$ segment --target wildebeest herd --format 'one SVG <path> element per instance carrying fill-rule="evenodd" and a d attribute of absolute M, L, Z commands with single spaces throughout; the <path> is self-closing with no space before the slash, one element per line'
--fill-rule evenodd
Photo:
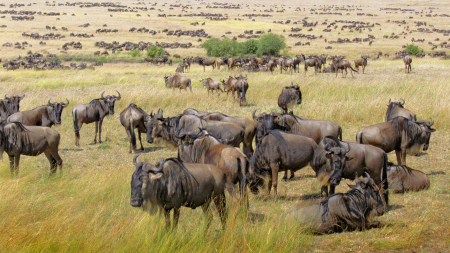
<path fill-rule="evenodd" d="M 278 103 L 283 112 L 253 113 L 252 119 L 228 116 L 218 112 L 207 112 L 188 109 L 176 116 L 164 117 L 162 108 L 149 114 L 133 103 L 120 113 L 120 120 L 130 140 L 130 152 L 137 152 L 135 130 L 137 128 L 142 151 L 141 133 L 146 133 L 148 143 L 153 143 L 155 139 L 160 139 L 178 148 L 178 157 L 162 159 L 156 165 L 137 161 L 138 154 L 132 159 L 136 169 L 132 176 L 130 204 L 135 207 L 141 207 L 153 214 L 160 210 L 166 216 L 166 226 L 170 227 L 169 212 L 174 209 L 173 226 L 177 225 L 181 206 L 195 208 L 201 206 L 210 224 L 212 214 L 209 209 L 210 201 L 214 202 L 224 227 L 226 223 L 226 212 L 225 189 L 229 193 L 235 205 L 248 205 L 247 188 L 256 195 L 267 180 L 267 196 L 263 199 L 268 201 L 272 187 L 277 200 L 278 173 L 285 171 L 284 180 L 293 179 L 295 171 L 310 165 L 322 187 L 321 195 L 325 198 L 317 205 L 295 208 L 287 215 L 308 226 L 317 234 L 378 227 L 380 223 L 371 221 L 372 217 L 381 215 L 389 209 L 389 188 L 395 193 L 424 190 L 429 187 L 428 177 L 423 173 L 406 166 L 406 153 L 414 155 L 428 149 L 434 121 L 416 120 L 416 115 L 403 107 L 405 102 L 389 102 L 385 122 L 363 128 L 356 136 L 356 143 L 342 141 L 342 128 L 334 122 L 306 119 L 292 114 L 292 106 L 301 103 L 301 91 L 297 84 L 282 88 Z M 2 124 L 0 132 L 0 151 L 8 153 L 12 177 L 18 173 L 20 155 L 34 156 L 44 153 L 50 162 L 52 174 L 56 172 L 57 166 L 61 168 L 63 161 L 58 153 L 60 134 L 50 127 L 55 124 L 61 124 L 61 113 L 69 103 L 47 101 L 47 104 L 28 111 L 19 111 L 19 103 L 23 96 L 7 96 L 0 100 L 0 112 Z M 82 124 L 96 123 L 94 144 L 98 133 L 100 143 L 102 121 L 107 114 L 114 114 L 115 102 L 121 99 L 121 94 L 104 96 L 104 91 L 99 98 L 85 104 L 75 106 L 72 112 L 75 134 L 75 144 L 79 145 L 79 132 Z M 342 179 L 357 180 L 348 193 L 335 193 L 335 188 Z M 386 153 L 396 150 L 398 166 L 389 162 Z M 235 190 L 235 184 L 239 184 L 238 195 Z M 254 139 L 257 145 L 253 149 Z"/>

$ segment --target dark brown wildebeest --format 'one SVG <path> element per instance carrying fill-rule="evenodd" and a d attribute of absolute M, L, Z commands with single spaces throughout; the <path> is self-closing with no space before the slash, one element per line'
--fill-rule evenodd
<path fill-rule="evenodd" d="M 101 98 L 92 100 L 89 104 L 85 104 L 77 105 L 72 111 L 73 120 L 76 139 L 75 144 L 77 146 L 81 145 L 79 143 L 80 136 L 79 132 L 83 124 L 89 124 L 95 121 L 95 132 L 94 143 L 96 143 L 97 137 L 97 133 L 99 133 L 99 143 L 102 143 L 101 139 L 101 135 L 102 125 L 104 117 L 110 114 L 113 115 L 114 113 L 114 107 L 115 101 L 120 100 L 122 95 L 117 91 L 119 96 L 111 95 L 113 96 L 108 95 L 105 97 L 103 96 L 104 92 L 101 93 Z"/>
<path fill-rule="evenodd" d="M 181 64 L 179 65 L 178 65 L 175 72 L 178 73 L 184 73 L 184 66 L 185 65 Z"/>
<path fill-rule="evenodd" d="M 239 100 L 240 106 L 247 104 L 246 98 L 245 96 L 248 89 L 248 87 L 247 74 L 244 78 L 243 76 L 235 77 L 236 81 L 237 80 L 235 85 Z"/>
<path fill-rule="evenodd" d="M 283 113 L 288 113 L 293 114 L 293 108 L 295 104 L 301 104 L 302 100 L 302 95 L 300 89 L 298 85 L 294 85 L 291 82 L 291 86 L 284 87 L 278 99 L 278 105 L 283 111 Z"/>
<path fill-rule="evenodd" d="M 12 113 L 15 113 L 20 111 L 20 102 L 25 96 L 25 94 L 22 95 L 24 96 L 14 95 L 8 98 L 5 94 L 5 99 L 9 100 L 12 106 Z"/>
<path fill-rule="evenodd" d="M 299 135 L 290 134 L 277 130 L 272 130 L 265 135 L 257 145 L 255 152 L 251 158 L 249 173 L 247 177 L 251 191 L 255 194 L 258 192 L 258 187 L 262 185 L 265 175 L 269 174 L 268 187 L 267 195 L 264 200 L 269 198 L 272 185 L 274 189 L 275 200 L 277 197 L 277 189 L 278 173 L 281 171 L 285 171 L 289 170 L 294 172 L 310 164 L 311 164 L 317 144 L 310 138 Z"/>
<path fill-rule="evenodd" d="M 183 60 L 183 64 L 185 68 L 185 71 L 190 71 L 190 65 L 192 61 L 192 58 L 186 58 L 184 59 Z"/>
<path fill-rule="evenodd" d="M 323 234 L 337 232 L 357 230 L 362 230 L 381 227 L 381 223 L 372 221 L 375 216 L 380 216 L 384 214 L 385 210 L 380 191 L 372 178 L 368 175 L 367 177 L 361 179 L 357 178 L 355 186 L 348 185 L 352 189 L 345 193 L 339 193 L 329 196 L 318 204 L 303 206 L 295 206 L 287 218 L 298 221 L 305 225 L 312 233 Z"/>
<path fill-rule="evenodd" d="M 220 87 L 220 85 L 221 83 L 210 78 L 200 80 L 200 82 L 202 82 L 205 89 L 206 87 L 208 94 L 209 97 L 209 91 L 211 90 L 213 94 L 214 89 L 215 90 L 216 90 L 218 95 L 220 95 L 219 91 L 223 93 L 223 91 Z"/>
<path fill-rule="evenodd" d="M 322 196 L 327 197 L 329 193 L 334 195 L 335 188 L 340 182 L 342 178 L 353 180 L 355 179 L 355 173 L 362 175 L 365 171 L 371 176 L 380 187 L 383 182 L 383 194 L 387 205 L 388 203 L 388 196 L 387 167 L 388 158 L 385 152 L 379 148 L 369 145 L 355 143 L 343 142 L 335 137 L 331 136 L 327 136 L 319 143 L 315 152 L 312 166 L 318 180 L 322 185 L 321 192 Z M 330 190 L 328 193 L 328 186 L 330 186 Z"/>
<path fill-rule="evenodd" d="M 5 151 L 9 156 L 11 176 L 18 175 L 19 169 L 20 155 L 37 156 L 44 152 L 51 165 L 51 173 L 55 173 L 58 165 L 62 170 L 62 164 L 63 160 L 59 157 L 58 149 L 60 141 L 60 134 L 55 130 L 47 127 L 33 126 L 25 126 L 19 122 L 15 122 L 2 125 L 0 131 L 0 159 Z"/>
<path fill-rule="evenodd" d="M 398 165 L 396 166 L 391 163 L 388 163 L 388 167 L 387 172 L 389 184 L 389 189 L 396 193 L 404 193 L 410 191 L 419 191 L 428 189 L 430 185 L 430 181 L 426 174 L 418 170 L 411 169 L 405 165 Z"/>
<path fill-rule="evenodd" d="M 141 133 L 147 133 L 147 127 L 150 121 L 153 116 L 153 112 L 149 116 L 146 112 L 136 105 L 132 103 L 125 109 L 120 113 L 120 120 L 121 124 L 125 127 L 126 132 L 130 141 L 130 146 L 129 153 L 136 149 L 136 136 L 134 132 L 135 127 L 138 131 L 138 135 L 141 147 L 141 150 L 144 150 L 141 138 Z M 161 112 L 158 110 L 158 114 Z"/>
<path fill-rule="evenodd" d="M 273 74 L 274 69 L 277 67 L 277 64 L 275 60 L 269 60 L 267 64 L 267 66 L 270 72 Z"/>
<path fill-rule="evenodd" d="M 294 70 L 297 70 L 298 74 L 300 70 L 299 66 L 301 62 L 305 60 L 305 57 L 302 53 L 301 55 L 297 55 L 292 58 L 293 62 L 293 66 Z"/>
<path fill-rule="evenodd" d="M 26 111 L 17 112 L 8 117 L 7 122 L 10 123 L 15 122 L 19 122 L 24 125 L 31 126 L 38 126 L 51 127 L 56 124 L 61 124 L 61 116 L 63 109 L 69 105 L 68 99 L 66 99 L 68 103 L 66 104 L 62 102 L 59 103 L 57 102 L 50 103 L 50 98 L 47 105 L 40 106 L 34 109 Z"/>
<path fill-rule="evenodd" d="M 288 71 L 289 70 L 292 75 L 292 72 L 295 67 L 294 66 L 294 60 L 292 59 L 282 59 L 284 60 L 280 61 L 280 74 L 282 74 L 282 70 Z"/>
<path fill-rule="evenodd" d="M 234 77 L 228 76 L 230 77 L 226 80 L 221 80 L 222 84 L 224 88 L 224 91 L 227 92 L 227 96 L 228 98 L 228 94 L 231 90 L 233 97 L 234 100 L 235 98 L 236 85 L 237 79 Z"/>
<path fill-rule="evenodd" d="M 347 60 L 336 58 L 334 58 L 333 61 L 333 65 L 336 72 L 336 77 L 337 77 L 339 70 L 342 69 L 343 78 L 344 77 L 346 77 L 347 73 L 348 73 L 347 68 L 350 68 L 351 70 L 350 72 L 353 78 L 353 71 L 357 73 L 359 72 L 352 68 L 350 62 Z M 344 72 L 345 70 L 345 74 L 344 76 Z"/>
<path fill-rule="evenodd" d="M 359 71 L 359 66 L 363 67 L 362 68 L 362 72 L 364 75 L 364 71 L 367 64 L 367 59 L 370 57 L 368 56 L 361 56 L 361 58 L 359 58 L 355 60 L 354 59 L 355 69 Z"/>
<path fill-rule="evenodd" d="M 212 66 L 213 71 L 216 65 L 216 61 L 213 59 L 203 58 L 199 58 L 198 61 L 199 65 L 203 66 L 204 70 L 205 73 L 205 66 Z"/>
<path fill-rule="evenodd" d="M 233 199 L 238 200 L 234 190 L 234 185 L 239 182 L 239 190 L 241 197 L 244 197 L 246 186 L 246 172 L 248 168 L 248 160 L 244 153 L 238 148 L 222 144 L 215 138 L 208 134 L 201 136 L 190 136 L 193 141 L 187 144 L 183 144 L 178 147 L 178 156 L 184 163 L 194 163 L 211 164 L 216 166 L 225 174 L 227 179 L 226 184 L 226 188 Z"/>
<path fill-rule="evenodd" d="M 406 55 L 403 59 L 405 66 L 405 73 L 410 73 L 411 71 L 411 65 L 412 59 L 410 55 Z"/>
<path fill-rule="evenodd" d="M 326 57 L 311 57 L 309 58 L 304 60 L 305 65 L 304 66 L 305 72 L 307 71 L 308 67 L 314 67 L 315 69 L 315 73 L 319 72 L 317 71 L 321 72 L 322 64 L 323 66 L 326 62 Z"/>
<path fill-rule="evenodd" d="M 7 99 L 0 99 L 0 125 L 5 124 L 7 119 L 12 113 L 13 115 L 12 104 L 8 99 Z"/>
<path fill-rule="evenodd" d="M 131 193 L 130 204 L 134 207 L 141 207 L 152 215 L 154 215 L 159 211 L 163 212 L 166 220 L 166 229 L 170 229 L 170 211 L 174 208 L 173 223 L 173 228 L 177 227 L 181 207 L 185 206 L 193 209 L 201 206 L 207 221 L 208 228 L 213 217 L 209 207 L 211 200 L 213 200 L 222 222 L 222 226 L 225 227 L 226 219 L 226 212 L 225 187 L 226 177 L 222 171 L 214 165 L 206 164 L 194 164 L 184 163 L 178 159 L 174 158 L 170 158 L 165 160 L 160 160 L 159 164 L 154 165 L 141 162 L 137 163 L 136 158 L 140 155 L 136 155 L 133 160 L 136 169 L 132 176 L 131 185 Z"/>
<path fill-rule="evenodd" d="M 406 165 L 406 156 L 407 150 L 410 155 L 419 153 L 423 150 L 428 147 L 431 135 L 431 133 L 436 131 L 436 129 L 430 129 L 434 122 L 431 118 L 431 122 L 422 121 L 412 121 L 403 117 L 397 117 L 390 121 L 369 126 L 364 128 L 357 133 L 356 140 L 357 143 L 368 144 L 381 148 L 387 153 L 395 150 L 397 158 L 398 165 Z"/>
<path fill-rule="evenodd" d="M 165 76 L 164 78 L 166 87 L 176 89 L 174 88 L 179 88 L 181 93 L 181 89 L 185 89 L 187 91 L 188 86 L 191 92 L 192 92 L 191 82 L 190 78 L 183 76 L 181 76 L 178 74 L 175 75 L 169 76 Z"/>
<path fill-rule="evenodd" d="M 400 99 L 403 100 L 403 103 L 399 102 L 391 102 L 391 100 L 389 100 L 388 107 L 386 114 L 385 121 L 386 122 L 390 121 L 399 116 L 404 117 L 411 120 L 416 121 L 416 115 L 409 110 L 404 108 L 403 106 L 405 103 L 405 99 Z"/>
<path fill-rule="evenodd" d="M 218 69 L 220 69 L 220 66 L 224 65 L 228 65 L 228 59 L 227 57 L 223 57 L 223 58 L 218 59 L 216 63 Z"/>
<path fill-rule="evenodd" d="M 212 120 L 226 122 L 230 122 L 235 124 L 239 126 L 244 129 L 244 141 L 251 155 L 252 155 L 254 151 L 252 145 L 253 140 L 256 133 L 256 122 L 253 121 L 249 119 L 241 117 L 230 117 L 218 112 L 214 112 L 216 113 L 209 113 L 203 116 L 198 115 L 206 120 L 210 121 Z"/>

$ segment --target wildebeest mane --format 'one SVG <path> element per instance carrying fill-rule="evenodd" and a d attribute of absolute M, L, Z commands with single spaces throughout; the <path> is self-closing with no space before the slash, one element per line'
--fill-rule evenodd
<path fill-rule="evenodd" d="M 209 148 L 211 146 L 204 142 L 205 140 L 203 139 L 207 136 L 198 136 L 196 139 L 194 136 L 194 142 L 188 144 L 182 144 L 181 148 L 183 152 L 185 146 L 189 146 L 189 151 L 190 151 L 188 155 L 189 161 L 185 161 L 185 162 L 192 163 L 200 163 L 200 161 L 201 157 L 205 155 L 206 152 Z M 203 140 L 202 144 L 201 145 L 197 142 L 196 141 Z"/>
<path fill-rule="evenodd" d="M 386 114 L 386 120 L 387 118 L 391 113 L 393 109 L 397 106 L 400 108 L 404 108 L 400 103 L 396 102 L 390 102 L 388 106 L 388 108 Z"/>
<path fill-rule="evenodd" d="M 312 164 L 313 169 L 317 172 L 320 167 L 325 164 L 326 164 L 328 160 L 325 156 L 326 150 L 325 152 L 325 147 L 322 147 L 322 145 L 318 145 L 314 153 Z M 326 136 L 321 143 L 323 143 L 325 145 L 327 144 L 323 142 L 327 139 L 331 139 L 333 141 L 331 142 L 326 142 L 328 143 L 333 147 L 338 147 L 340 142 L 341 141 L 337 138 L 333 136 Z"/>
<path fill-rule="evenodd" d="M 270 165 L 263 159 L 260 157 L 264 157 L 265 147 L 265 145 L 261 145 L 263 141 L 266 137 L 270 135 L 274 136 L 277 142 L 282 142 L 284 143 L 279 146 L 287 146 L 286 140 L 281 136 L 280 130 L 272 130 L 263 135 L 262 137 L 258 143 L 257 145 L 254 153 L 250 160 L 250 165 L 257 170 L 257 174 L 261 174 L 259 175 L 264 176 L 267 174 L 267 168 L 270 168 Z"/>
<path fill-rule="evenodd" d="M 13 150 L 16 147 L 21 147 L 21 144 L 19 139 L 20 135 L 17 130 L 12 130 L 8 128 L 4 128 L 10 124 L 14 124 L 20 131 L 21 132 L 29 132 L 29 130 L 25 128 L 23 124 L 19 122 L 12 122 L 10 123 L 4 124 L 1 126 L 0 137 L 0 143 L 3 147 L 4 151 L 8 152 Z"/>
<path fill-rule="evenodd" d="M 89 104 L 93 107 L 96 107 L 97 103 L 98 104 L 100 100 L 101 100 L 103 99 L 100 98 L 92 100 Z"/>

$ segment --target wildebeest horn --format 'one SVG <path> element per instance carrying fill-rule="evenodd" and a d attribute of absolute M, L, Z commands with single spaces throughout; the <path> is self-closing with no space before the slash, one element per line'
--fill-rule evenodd
<path fill-rule="evenodd" d="M 63 107 L 67 107 L 69 105 L 69 101 L 66 97 L 67 103 L 68 104 L 62 103 L 63 105 Z"/>
<path fill-rule="evenodd" d="M 105 92 L 106 91 L 102 92 L 101 97 L 103 99 L 104 99 L 103 95 Z"/>
<path fill-rule="evenodd" d="M 139 155 L 140 157 L 140 154 L 138 154 L 134 156 L 133 161 L 133 163 L 136 167 L 137 165 L 137 161 L 136 160 Z"/>
<path fill-rule="evenodd" d="M 403 103 L 401 103 L 402 107 L 405 103 L 405 100 L 403 99 L 401 97 L 401 100 L 403 100 Z"/>
<path fill-rule="evenodd" d="M 256 108 L 252 114 L 253 120 L 256 121 L 257 121 L 255 114 L 257 110 Z"/>
<path fill-rule="evenodd" d="M 365 173 L 368 179 L 369 178 L 370 179 L 371 178 L 369 174 L 366 172 Z"/>
<path fill-rule="evenodd" d="M 51 99 L 48 100 L 48 105 L 51 105 L 50 101 Z"/>
<path fill-rule="evenodd" d="M 22 93 L 23 95 L 21 98 L 22 100 L 25 96 L 25 95 L 26 94 Z"/>
<path fill-rule="evenodd" d="M 116 97 L 116 100 L 120 100 L 121 99 L 121 95 L 116 89 L 117 94 L 118 92 L 119 97 Z"/>
<path fill-rule="evenodd" d="M 151 111 L 150 116 L 153 117 L 153 111 Z"/>
<path fill-rule="evenodd" d="M 7 95 L 5 95 L 5 99 L 8 99 Z"/>
<path fill-rule="evenodd" d="M 391 102 L 391 99 L 389 99 L 388 106 Z"/>
<path fill-rule="evenodd" d="M 428 123 L 424 123 L 429 127 L 430 127 L 434 124 L 434 120 L 430 117 L 431 121 L 430 123 L 426 122 Z"/>

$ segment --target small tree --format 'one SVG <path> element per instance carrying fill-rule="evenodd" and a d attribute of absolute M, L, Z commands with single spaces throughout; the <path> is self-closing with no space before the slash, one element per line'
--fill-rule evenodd
<path fill-rule="evenodd" d="M 408 44 L 405 49 L 405 51 L 410 53 L 410 55 L 415 55 L 420 52 L 420 48 L 416 45 L 412 44 Z"/>
<path fill-rule="evenodd" d="M 140 57 L 141 56 L 141 52 L 137 49 L 133 50 L 129 53 L 132 57 Z"/>
<path fill-rule="evenodd" d="M 163 48 L 155 46 L 151 46 L 153 47 L 148 48 L 147 53 L 147 57 L 152 58 L 158 58 L 162 56 L 165 52 Z"/>
<path fill-rule="evenodd" d="M 279 35 L 271 33 L 265 35 L 261 35 L 259 41 L 258 49 L 256 53 L 259 56 L 276 56 L 280 55 L 280 51 L 285 49 L 286 47 L 285 39 L 283 35 Z"/>

